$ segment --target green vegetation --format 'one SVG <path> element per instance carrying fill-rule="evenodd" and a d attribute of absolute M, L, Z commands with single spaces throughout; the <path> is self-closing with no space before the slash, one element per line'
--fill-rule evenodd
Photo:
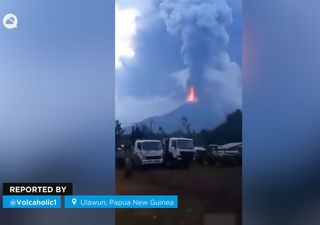
<path fill-rule="evenodd" d="M 151 122 L 149 127 L 145 124 L 138 124 L 131 127 L 131 134 L 124 134 L 124 130 L 121 126 L 121 122 L 116 121 L 116 144 L 123 143 L 134 143 L 138 139 L 157 139 L 161 140 L 163 138 L 172 136 L 185 137 L 193 138 L 196 146 L 197 145 L 206 147 L 210 144 L 223 144 L 233 142 L 242 142 L 242 114 L 241 110 L 237 110 L 227 116 L 226 121 L 217 127 L 210 130 L 206 130 L 204 129 L 199 132 L 192 130 L 192 126 L 188 120 L 188 118 L 184 116 L 181 119 L 181 128 L 175 132 L 171 133 L 166 133 L 162 127 L 158 127 L 155 131 Z"/>

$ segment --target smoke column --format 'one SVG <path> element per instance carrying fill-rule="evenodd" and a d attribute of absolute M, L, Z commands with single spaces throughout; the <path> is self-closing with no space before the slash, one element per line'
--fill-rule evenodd
<path fill-rule="evenodd" d="M 229 37 L 225 27 L 232 23 L 232 11 L 225 0 L 158 0 L 161 17 L 164 21 L 168 31 L 171 34 L 179 37 L 182 41 L 181 52 L 183 55 L 185 64 L 188 66 L 190 72 L 190 76 L 187 84 L 189 88 L 193 86 L 195 87 L 201 98 L 203 95 L 202 91 L 204 83 L 204 71 L 206 67 L 212 67 L 218 70 L 224 58 L 229 41 Z"/>

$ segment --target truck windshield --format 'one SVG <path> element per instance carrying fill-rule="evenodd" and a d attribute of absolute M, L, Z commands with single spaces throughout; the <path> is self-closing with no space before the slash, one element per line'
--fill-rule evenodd
<path fill-rule="evenodd" d="M 180 149 L 192 149 L 194 148 L 193 141 L 191 140 L 177 140 L 178 146 Z"/>
<path fill-rule="evenodd" d="M 152 150 L 161 150 L 161 143 L 159 142 L 143 142 L 142 145 L 142 149 L 147 151 Z"/>

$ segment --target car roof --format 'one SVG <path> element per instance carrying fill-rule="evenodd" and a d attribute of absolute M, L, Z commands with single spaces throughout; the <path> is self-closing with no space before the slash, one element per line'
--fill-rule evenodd
<path fill-rule="evenodd" d="M 236 143 L 230 143 L 223 145 L 220 146 L 220 148 L 225 148 L 226 149 L 231 148 L 236 146 L 240 146 L 243 144 L 240 142 Z"/>
<path fill-rule="evenodd" d="M 174 137 L 170 139 L 177 140 L 194 140 L 190 138 L 184 138 Z"/>
<path fill-rule="evenodd" d="M 194 148 L 198 150 L 205 150 L 207 149 L 201 146 L 195 146 Z"/>
<path fill-rule="evenodd" d="M 159 140 L 137 140 L 137 142 L 162 142 Z"/>

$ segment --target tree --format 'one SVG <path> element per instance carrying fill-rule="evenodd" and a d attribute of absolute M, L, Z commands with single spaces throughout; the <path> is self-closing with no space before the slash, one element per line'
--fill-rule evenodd
<path fill-rule="evenodd" d="M 182 116 L 181 120 L 182 126 L 184 129 L 187 135 L 190 136 L 191 134 L 191 132 L 190 127 L 191 127 L 187 117 L 186 116 Z"/>
<path fill-rule="evenodd" d="M 220 125 L 214 129 L 210 131 L 209 132 L 208 137 L 212 144 L 223 144 L 231 142 L 241 142 L 242 140 L 242 114 L 241 110 L 238 109 L 232 113 L 227 116 L 226 122 Z"/>
<path fill-rule="evenodd" d="M 134 144 L 137 139 L 141 139 L 143 136 L 143 131 L 142 133 L 140 126 L 138 125 L 134 125 L 136 126 L 132 126 L 132 130 L 130 136 L 131 145 L 132 144 Z"/>
<path fill-rule="evenodd" d="M 166 134 L 162 126 L 160 126 L 159 125 L 157 134 L 158 138 L 162 139 L 162 138 L 166 137 Z"/>
<path fill-rule="evenodd" d="M 149 120 L 150 126 L 150 132 L 153 132 L 153 126 L 154 120 L 152 119 Z"/>
<path fill-rule="evenodd" d="M 117 120 L 116 119 L 115 126 L 115 139 L 116 147 L 120 147 L 119 146 L 121 142 L 121 138 L 125 131 L 126 130 L 122 128 L 122 124 Z"/>

